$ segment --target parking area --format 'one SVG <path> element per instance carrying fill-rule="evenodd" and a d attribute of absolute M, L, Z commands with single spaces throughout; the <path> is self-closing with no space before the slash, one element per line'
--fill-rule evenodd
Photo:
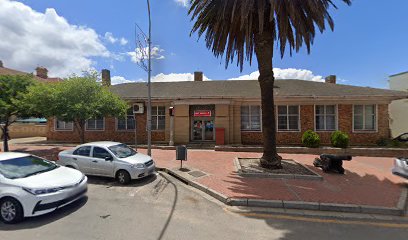
<path fill-rule="evenodd" d="M 348 204 L 388 209 L 400 206 L 400 202 L 404 202 L 406 198 L 406 188 L 408 181 L 391 173 L 394 158 L 354 156 L 352 161 L 344 163 L 345 175 L 329 173 L 325 173 L 320 169 L 313 166 L 313 162 L 316 155 L 304 154 L 281 154 L 284 159 L 292 159 L 306 166 L 323 177 L 323 181 L 306 181 L 299 179 L 283 179 L 243 177 L 237 174 L 234 162 L 235 157 L 245 158 L 260 157 L 261 153 L 243 152 L 221 152 L 210 150 L 189 150 L 188 161 L 182 165 L 186 168 L 191 169 L 200 174 L 199 176 L 194 176 L 193 181 L 231 198 L 242 199 L 252 199 L 305 202 L 332 204 Z M 70 148 L 72 146 L 60 145 L 43 145 L 14 144 L 10 147 L 14 151 L 31 153 L 55 161 L 59 152 Z M 152 155 L 157 167 L 177 170 L 180 166 L 180 162 L 176 161 L 175 150 L 153 149 Z M 146 149 L 139 149 L 139 153 L 146 153 Z M 381 197 L 377 197 L 379 192 L 383 193 Z"/>
<path fill-rule="evenodd" d="M 34 218 L 29 218 L 17 225 L 5 225 L 0 222 L 0 239 L 14 240 L 29 239 L 56 240 L 73 239 L 207 239 L 215 237 L 225 239 L 237 239 L 244 236 L 248 239 L 255 235 L 257 239 L 266 239 L 268 227 L 264 224 L 263 231 L 258 233 L 250 230 L 242 232 L 241 230 L 245 227 L 244 223 L 229 227 L 228 233 L 221 231 L 225 222 L 234 221 L 232 215 L 226 214 L 219 205 L 202 197 L 198 194 L 189 190 L 184 186 L 176 181 L 170 181 L 158 174 L 125 186 L 121 186 L 111 179 L 93 177 L 89 177 L 89 186 L 88 197 L 49 214 Z M 205 228 L 209 231 L 201 231 Z"/>
<path fill-rule="evenodd" d="M 216 201 L 209 197 L 179 182 L 170 176 L 157 174 L 142 180 L 134 181 L 129 186 L 121 186 L 111 179 L 90 177 L 88 197 L 49 214 L 34 218 L 30 218 L 17 225 L 5 225 L 0 222 L 0 239 L 15 240 L 30 239 L 53 240 L 58 239 L 62 240 L 115 239 L 125 240 L 130 239 L 272 239 L 302 239 L 307 233 L 315 239 L 327 239 L 328 234 L 333 239 L 344 239 L 346 233 L 348 239 L 404 239 L 408 233 L 405 225 L 395 228 L 380 225 L 376 226 L 359 222 L 354 223 L 319 219 L 307 219 L 292 217 L 285 217 L 281 214 L 263 215 L 249 215 L 232 213 Z"/>

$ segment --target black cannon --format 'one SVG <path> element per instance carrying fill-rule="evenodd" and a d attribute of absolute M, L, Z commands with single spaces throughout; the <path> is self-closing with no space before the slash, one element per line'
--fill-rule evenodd
<path fill-rule="evenodd" d="M 320 167 L 325 172 L 336 172 L 340 174 L 344 174 L 345 170 L 342 165 L 343 165 L 343 161 L 350 161 L 352 160 L 352 156 L 346 155 L 335 155 L 324 154 L 320 155 L 320 158 L 316 158 L 312 164 L 316 167 Z"/>

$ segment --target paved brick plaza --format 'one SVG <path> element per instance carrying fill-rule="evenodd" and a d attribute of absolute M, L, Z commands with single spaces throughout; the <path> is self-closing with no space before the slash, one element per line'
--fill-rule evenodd
<path fill-rule="evenodd" d="M 304 164 L 314 171 L 323 176 L 324 181 L 285 179 L 245 178 L 240 176 L 236 173 L 233 161 L 235 157 L 259 157 L 261 153 L 227 152 L 217 152 L 209 150 L 188 150 L 188 161 L 184 163 L 184 166 L 200 170 L 208 174 L 195 180 L 231 198 L 247 198 L 294 201 L 305 201 L 327 203 L 369 205 L 385 207 L 396 207 L 400 197 L 402 189 L 408 181 L 391 174 L 393 158 L 356 157 L 350 162 L 343 163 L 346 170 L 346 175 L 327 174 L 312 165 L 315 155 L 281 154 L 285 159 L 293 159 Z M 12 145 L 11 150 L 16 151 L 26 151 L 55 160 L 58 152 L 68 148 L 57 146 L 44 146 Z M 153 149 L 153 156 L 158 167 L 175 168 L 179 166 L 180 162 L 175 160 L 175 151 Z M 140 149 L 140 152 L 145 153 L 146 149 Z"/>

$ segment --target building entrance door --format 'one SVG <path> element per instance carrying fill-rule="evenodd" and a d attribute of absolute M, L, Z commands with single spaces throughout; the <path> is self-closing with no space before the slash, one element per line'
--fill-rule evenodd
<path fill-rule="evenodd" d="M 207 120 L 209 121 L 204 121 L 204 136 L 203 140 L 207 141 L 211 141 L 214 140 L 214 121 L 212 120 Z"/>
<path fill-rule="evenodd" d="M 194 120 L 193 123 L 192 136 L 192 140 L 195 141 L 200 141 L 202 140 L 203 132 L 203 127 L 202 129 L 203 121 L 201 120 Z"/>
<path fill-rule="evenodd" d="M 214 120 L 193 120 L 192 129 L 192 140 L 195 141 L 213 141 L 214 139 Z"/>

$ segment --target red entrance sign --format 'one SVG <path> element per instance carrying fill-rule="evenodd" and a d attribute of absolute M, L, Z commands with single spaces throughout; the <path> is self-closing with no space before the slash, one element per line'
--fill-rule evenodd
<path fill-rule="evenodd" d="M 194 112 L 194 117 L 211 117 L 212 113 L 211 115 L 211 110 L 197 110 L 195 111 Z"/>

